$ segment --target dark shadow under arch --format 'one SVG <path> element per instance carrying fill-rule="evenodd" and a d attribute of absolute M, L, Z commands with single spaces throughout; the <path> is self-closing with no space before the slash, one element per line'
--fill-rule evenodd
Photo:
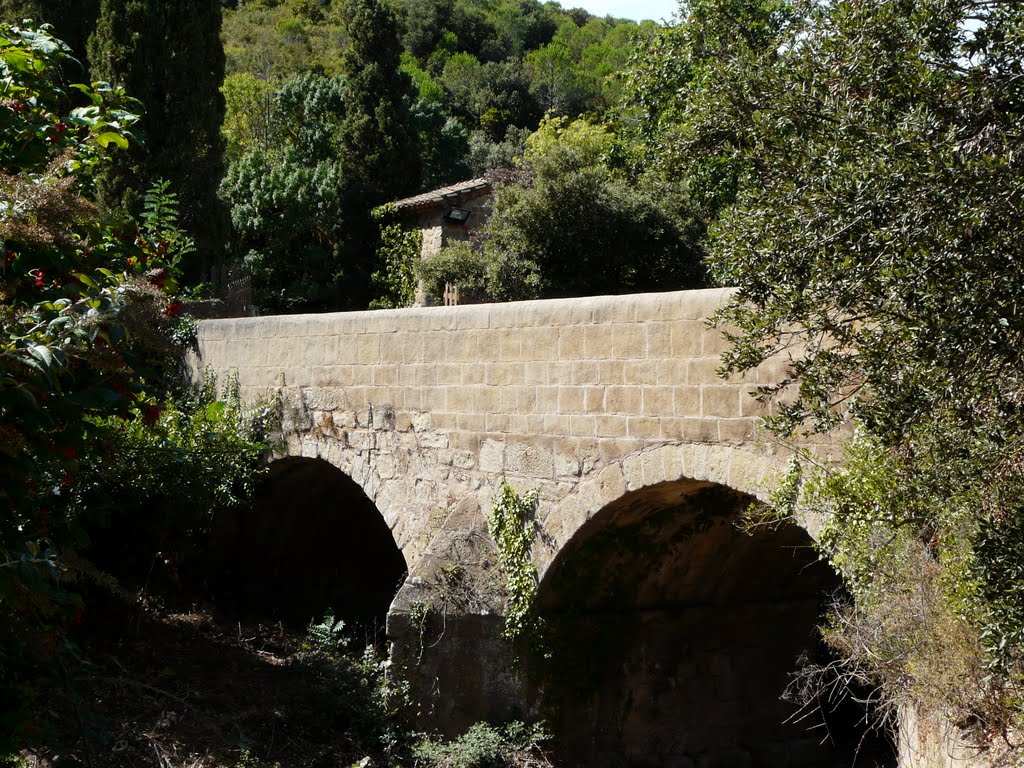
<path fill-rule="evenodd" d="M 238 609 L 248 614 L 302 625 L 330 610 L 350 627 L 349 635 L 358 640 L 381 639 L 387 610 L 406 572 L 406 562 L 380 512 L 355 481 L 325 460 L 288 456 L 270 464 L 268 476 L 257 489 L 252 509 L 217 520 L 214 533 L 213 556 L 220 561 L 219 592 L 226 594 Z"/>
<path fill-rule="evenodd" d="M 553 654 L 542 695 L 557 713 L 554 726 L 567 765 L 624 765 L 679 766 L 850 766 L 857 746 L 846 733 L 830 740 L 824 730 L 807 728 L 823 724 L 820 716 L 787 725 L 795 706 L 780 699 L 801 654 L 815 649 L 822 599 L 839 585 L 834 572 L 816 558 L 809 535 L 795 525 L 744 533 L 735 526 L 740 512 L 754 500 L 750 497 L 712 483 L 682 480 L 657 484 L 625 495 L 590 518 L 561 550 L 539 585 L 538 605 L 547 622 Z"/>

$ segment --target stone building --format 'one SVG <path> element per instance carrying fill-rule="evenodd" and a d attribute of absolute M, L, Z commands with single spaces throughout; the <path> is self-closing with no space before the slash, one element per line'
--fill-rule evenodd
<path fill-rule="evenodd" d="M 413 220 L 422 233 L 421 259 L 436 253 L 443 247 L 456 241 L 469 239 L 472 231 L 486 221 L 492 211 L 493 191 L 491 180 L 482 177 L 461 182 L 394 202 L 399 212 Z M 417 291 L 415 306 L 423 306 L 439 302 L 443 297 L 428 297 L 420 285 Z"/>

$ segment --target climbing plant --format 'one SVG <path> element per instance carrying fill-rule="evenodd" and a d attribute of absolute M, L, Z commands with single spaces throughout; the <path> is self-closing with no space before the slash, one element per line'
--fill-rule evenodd
<path fill-rule="evenodd" d="M 410 228 L 399 219 L 398 209 L 392 203 L 376 208 L 372 214 L 380 227 L 380 244 L 377 251 L 377 258 L 382 267 L 371 276 L 375 298 L 370 304 L 370 308 L 398 308 L 411 306 L 415 302 L 416 284 L 415 265 L 421 251 L 422 235 L 421 230 Z"/>
<path fill-rule="evenodd" d="M 541 642 L 542 622 L 536 610 L 535 601 L 538 582 L 536 569 L 529 555 L 537 532 L 537 524 L 533 516 L 537 500 L 537 490 L 521 495 L 503 478 L 488 517 L 488 530 L 497 547 L 500 566 L 507 579 L 508 600 L 505 612 L 504 636 L 515 644 L 525 643 L 534 648 Z"/>

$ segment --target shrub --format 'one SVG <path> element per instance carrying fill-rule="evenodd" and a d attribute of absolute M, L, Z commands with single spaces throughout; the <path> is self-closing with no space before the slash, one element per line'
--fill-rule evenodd
<path fill-rule="evenodd" d="M 482 253 L 475 249 L 468 242 L 460 241 L 446 246 L 437 252 L 424 258 L 417 267 L 416 272 L 419 279 L 423 281 L 426 292 L 435 297 L 443 296 L 446 283 L 458 285 L 461 301 L 473 301 L 487 297 L 486 284 L 487 271 Z"/>

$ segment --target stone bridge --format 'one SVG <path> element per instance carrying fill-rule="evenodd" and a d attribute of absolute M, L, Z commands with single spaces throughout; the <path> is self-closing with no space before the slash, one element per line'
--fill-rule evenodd
<path fill-rule="evenodd" d="M 808 531 L 795 527 L 742 533 L 735 524 L 740 511 L 769 492 L 790 454 L 757 430 L 763 408 L 750 396 L 754 387 L 779 380 L 787 361 L 771 360 L 745 378 L 723 381 L 716 372 L 725 341 L 705 320 L 728 296 L 722 289 L 685 292 L 366 312 L 206 321 L 199 325 L 199 367 L 236 376 L 245 401 L 282 395 L 284 458 L 270 467 L 279 487 L 263 491 L 276 522 L 262 526 L 273 545 L 243 539 L 272 559 L 280 547 L 302 550 L 304 560 L 336 573 L 329 599 L 380 593 L 394 661 L 408 671 L 426 723 L 454 730 L 477 720 L 532 716 L 543 705 L 569 759 L 588 765 L 827 765 L 843 740 L 821 746 L 815 718 L 784 725 L 794 710 L 778 699 L 800 652 L 815 652 L 815 627 L 823 592 L 834 586 L 832 573 L 814 561 Z M 523 493 L 537 491 L 537 535 L 531 555 L 539 578 L 536 605 L 545 617 L 549 675 L 539 684 L 523 673 L 501 631 L 507 595 L 485 518 L 503 478 Z M 284 571 L 307 579 L 321 584 L 323 573 Z M 380 537 L 405 560 L 376 548 Z M 348 529 L 345 519 L 377 519 Z"/>

